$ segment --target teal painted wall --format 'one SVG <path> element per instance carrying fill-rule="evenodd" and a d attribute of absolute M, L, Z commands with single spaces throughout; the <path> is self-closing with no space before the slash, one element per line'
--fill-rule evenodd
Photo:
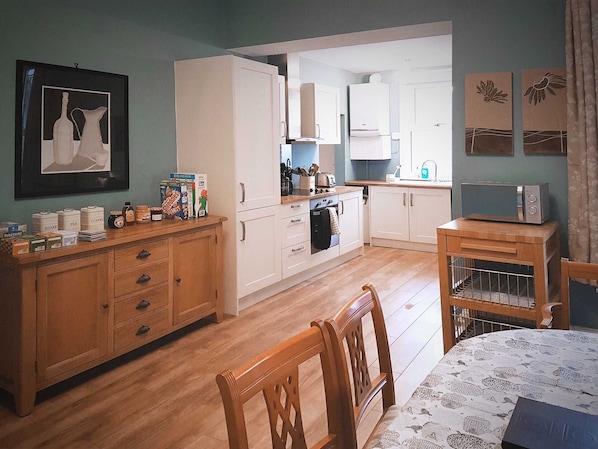
<path fill-rule="evenodd" d="M 521 115 L 521 70 L 531 68 L 544 68 L 565 66 L 565 0 L 503 0 L 499 1 L 459 0 L 377 0 L 366 2 L 335 0 L 297 0 L 282 2 L 275 0 L 255 0 L 250 2 L 231 0 L 227 20 L 229 28 L 228 42 L 229 48 L 363 31 L 451 20 L 453 29 L 453 182 L 453 217 L 461 216 L 460 183 L 478 180 L 498 180 L 514 182 L 548 182 L 551 194 L 552 218 L 560 221 L 563 252 L 566 255 L 567 187 L 566 158 L 562 156 L 527 156 L 523 154 Z M 466 156 L 464 130 L 464 76 L 468 73 L 487 73 L 512 71 L 514 103 L 514 156 Z M 368 172 L 374 178 L 379 178 L 381 168 L 371 163 Z M 360 166 L 357 175 L 362 176 L 365 172 Z"/>
<path fill-rule="evenodd" d="M 201 15 L 201 9 L 189 10 L 184 14 L 172 3 L 173 9 L 163 11 L 162 16 L 147 2 L 130 2 L 107 1 L 101 2 L 58 0 L 54 1 L 2 0 L 0 19 L 0 91 L 0 153 L 3 161 L 0 165 L 0 221 L 12 220 L 31 224 L 31 214 L 43 210 L 55 211 L 67 207 L 79 208 L 91 204 L 103 206 L 107 214 L 110 209 L 120 209 L 126 199 L 135 204 L 159 204 L 159 181 L 176 168 L 176 151 L 173 60 L 223 54 L 222 22 L 214 7 L 206 9 L 209 15 Z M 15 63 L 17 59 L 28 60 L 72 67 L 75 63 L 82 68 L 127 75 L 129 80 L 130 190 L 117 192 L 44 198 L 14 200 L 15 94 Z M 184 36 L 181 30 L 210 42 L 221 42 L 219 47 Z M 141 15 L 133 17 L 131 7 L 134 3 Z M 196 3 L 217 5 L 216 0 Z M 172 23 L 155 23 L 167 19 L 170 15 Z M 211 24 L 209 28 L 197 26 L 203 22 Z M 122 14 L 124 18 L 111 17 L 117 13 Z M 95 4 L 95 10 L 86 6 Z M 177 28 L 176 33 L 168 29 Z"/>

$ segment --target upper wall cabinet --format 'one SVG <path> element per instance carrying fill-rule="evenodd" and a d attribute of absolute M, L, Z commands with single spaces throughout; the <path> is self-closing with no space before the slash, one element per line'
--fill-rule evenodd
<path fill-rule="evenodd" d="M 301 85 L 301 123 L 302 137 L 314 138 L 318 140 L 317 144 L 340 144 L 340 88 L 312 83 L 306 83 Z"/>

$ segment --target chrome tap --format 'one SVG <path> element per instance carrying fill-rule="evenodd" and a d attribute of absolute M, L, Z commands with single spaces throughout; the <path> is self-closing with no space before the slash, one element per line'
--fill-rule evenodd
<path fill-rule="evenodd" d="M 431 180 L 435 182 L 438 180 L 437 177 L 437 165 L 436 161 L 429 159 L 422 163 L 422 168 L 429 162 L 433 163 L 434 169 L 434 175 L 432 179 Z"/>

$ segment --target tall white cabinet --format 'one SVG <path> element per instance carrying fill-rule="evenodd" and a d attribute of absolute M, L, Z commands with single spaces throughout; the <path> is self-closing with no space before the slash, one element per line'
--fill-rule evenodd
<path fill-rule="evenodd" d="M 279 208 L 274 206 L 280 205 L 279 154 L 280 129 L 278 67 L 229 55 L 181 61 L 175 61 L 176 130 L 177 134 L 177 170 L 181 172 L 207 173 L 209 177 L 209 213 L 227 216 L 229 220 L 223 223 L 224 245 L 224 312 L 236 315 L 239 311 L 239 299 L 281 279 L 281 248 L 279 232 Z"/>

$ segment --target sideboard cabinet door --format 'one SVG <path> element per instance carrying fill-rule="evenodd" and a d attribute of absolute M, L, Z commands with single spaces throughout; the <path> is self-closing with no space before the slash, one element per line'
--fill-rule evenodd
<path fill-rule="evenodd" d="M 101 254 L 39 267 L 37 273 L 37 381 L 42 382 L 104 356 L 108 353 L 109 317 L 110 303 L 108 293 L 108 253 Z"/>
<path fill-rule="evenodd" d="M 221 275 L 221 266 L 220 253 L 217 248 L 220 229 L 211 228 L 174 238 L 174 252 L 173 271 L 174 275 L 173 290 L 173 325 L 195 318 L 199 315 L 205 316 L 211 311 L 215 311 L 215 322 L 221 322 L 223 315 L 222 300 L 218 301 L 219 276 Z"/>

